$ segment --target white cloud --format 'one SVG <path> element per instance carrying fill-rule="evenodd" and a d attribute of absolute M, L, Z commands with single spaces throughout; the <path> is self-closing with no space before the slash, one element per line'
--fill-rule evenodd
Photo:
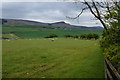
<path fill-rule="evenodd" d="M 61 0 L 3 0 L 3 2 L 61 2 Z M 69 0 L 72 1 L 74 0 Z"/>
<path fill-rule="evenodd" d="M 73 2 L 78 1 L 83 2 L 85 0 L 4 0 L 1 2 Z M 108 1 L 113 1 L 111 0 L 93 0 L 99 2 Z M 87 0 L 85 1 L 91 2 L 92 0 Z M 120 0 L 115 0 L 118 1 Z"/>
<path fill-rule="evenodd" d="M 3 3 L 3 11 L 2 9 L 3 16 L 1 17 L 5 18 L 20 19 L 34 20 L 35 21 L 46 22 L 46 23 L 50 22 L 50 23 L 58 21 L 65 21 L 71 24 L 80 25 L 90 26 L 101 25 L 98 21 L 94 21 L 92 20 L 93 16 L 89 11 L 85 11 L 79 18 L 79 24 L 76 18 L 76 20 L 71 20 L 66 18 L 66 16 L 70 16 L 73 17 L 77 16 L 78 12 L 79 14 L 80 8 L 80 4 L 75 5 L 77 4 L 70 2 L 36 2 L 38 3 L 34 2 L 7 2 Z M 100 24 L 95 24 L 98 23 Z"/>

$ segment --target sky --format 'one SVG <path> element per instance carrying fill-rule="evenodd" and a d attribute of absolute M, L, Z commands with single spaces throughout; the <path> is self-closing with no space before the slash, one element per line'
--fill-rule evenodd
<path fill-rule="evenodd" d="M 52 23 L 61 21 L 65 21 L 65 22 L 73 25 L 84 26 L 92 27 L 93 26 L 101 26 L 101 24 L 98 20 L 94 20 L 93 21 L 94 17 L 90 12 L 89 10 L 85 11 L 78 19 L 69 19 L 65 17 L 67 16 L 72 17 L 76 17 L 79 13 L 81 10 L 82 4 L 80 3 L 71 2 L 67 2 L 63 1 L 64 2 L 59 2 L 55 1 L 57 2 L 2 2 L 2 16 L 0 16 L 1 18 L 16 19 L 32 20 L 35 21 L 47 23 Z"/>

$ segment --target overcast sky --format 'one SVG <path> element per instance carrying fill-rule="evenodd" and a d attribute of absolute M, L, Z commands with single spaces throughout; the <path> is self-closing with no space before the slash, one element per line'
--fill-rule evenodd
<path fill-rule="evenodd" d="M 50 23 L 61 21 L 64 21 L 73 25 L 88 26 L 88 27 L 93 26 L 101 26 L 100 22 L 92 19 L 94 18 L 93 16 L 89 11 L 89 10 L 84 12 L 79 18 L 79 20 L 77 19 L 75 20 L 67 19 L 66 16 L 75 17 L 79 13 L 81 9 L 80 9 L 82 5 L 79 3 L 75 4 L 77 3 L 71 2 L 3 2 L 2 5 L 2 16 L 0 16 L 0 17 L 4 18 L 15 19 L 19 19 L 32 20 L 41 22 Z"/>

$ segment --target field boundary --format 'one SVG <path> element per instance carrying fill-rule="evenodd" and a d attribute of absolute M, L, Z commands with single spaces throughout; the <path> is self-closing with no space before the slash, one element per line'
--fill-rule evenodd
<path fill-rule="evenodd" d="M 113 66 L 107 58 L 106 57 L 104 61 L 105 65 L 105 76 L 106 80 L 115 80 L 113 79 L 117 80 L 120 80 L 120 74 L 118 72 Z"/>

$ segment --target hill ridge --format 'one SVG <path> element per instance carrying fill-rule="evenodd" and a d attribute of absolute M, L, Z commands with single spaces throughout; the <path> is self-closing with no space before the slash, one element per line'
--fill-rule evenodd
<path fill-rule="evenodd" d="M 48 26 L 56 26 L 60 27 L 73 28 L 86 29 L 98 29 L 102 30 L 104 28 L 100 26 L 89 27 L 85 26 L 80 26 L 72 25 L 68 23 L 67 23 L 64 21 L 60 21 L 52 23 L 47 23 L 35 21 L 30 20 L 16 19 L 8 19 L 2 18 L 4 19 L 0 19 L 0 23 L 5 24 L 21 24 L 34 25 Z"/>

